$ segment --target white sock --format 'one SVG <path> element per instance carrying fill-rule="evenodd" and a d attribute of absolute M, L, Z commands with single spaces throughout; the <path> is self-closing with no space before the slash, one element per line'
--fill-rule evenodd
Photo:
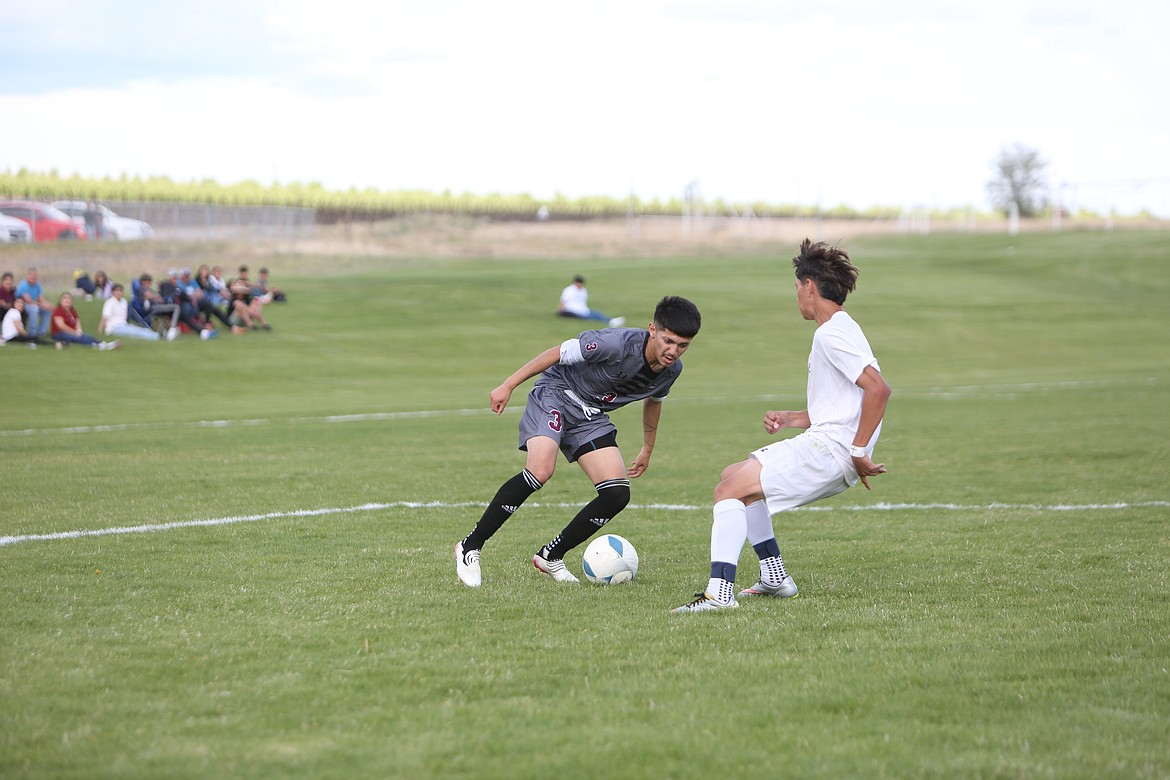
<path fill-rule="evenodd" d="M 763 499 L 750 504 L 746 506 L 747 540 L 753 546 L 774 537 L 774 530 L 771 516 Z"/>
<path fill-rule="evenodd" d="M 712 597 L 721 603 L 730 603 L 734 597 L 734 584 L 726 580 L 718 578 L 710 578 L 706 592 L 706 594 Z"/>
<path fill-rule="evenodd" d="M 726 499 L 715 503 L 713 510 L 713 520 L 711 540 L 711 562 L 719 561 L 736 564 L 747 537 L 747 515 L 744 503 L 737 499 Z"/>

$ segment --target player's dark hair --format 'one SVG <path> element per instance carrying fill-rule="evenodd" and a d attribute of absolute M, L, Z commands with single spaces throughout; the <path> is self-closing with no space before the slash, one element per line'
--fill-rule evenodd
<path fill-rule="evenodd" d="M 690 300 L 677 296 L 666 296 L 660 300 L 655 309 L 653 319 L 656 328 L 668 330 L 684 338 L 693 338 L 701 328 L 701 316 L 697 308 Z"/>
<path fill-rule="evenodd" d="M 859 271 L 851 262 L 846 251 L 834 245 L 829 245 L 824 242 L 813 243 L 807 237 L 800 246 L 800 254 L 793 258 L 792 262 L 796 278 L 802 282 L 807 279 L 813 279 L 821 296 L 840 305 L 844 304 L 848 293 L 854 291 Z"/>

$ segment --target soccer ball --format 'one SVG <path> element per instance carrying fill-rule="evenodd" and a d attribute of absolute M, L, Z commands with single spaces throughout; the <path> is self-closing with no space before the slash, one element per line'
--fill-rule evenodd
<path fill-rule="evenodd" d="M 605 534 L 593 540 L 587 547 L 583 556 L 583 565 L 584 573 L 588 581 L 595 584 L 604 585 L 628 582 L 634 578 L 638 570 L 639 560 L 638 553 L 630 542 L 623 537 L 613 534 Z"/>

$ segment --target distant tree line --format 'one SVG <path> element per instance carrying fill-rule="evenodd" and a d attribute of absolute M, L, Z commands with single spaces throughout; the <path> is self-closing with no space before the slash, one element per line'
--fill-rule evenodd
<path fill-rule="evenodd" d="M 665 200 L 597 196 L 570 198 L 559 194 L 546 200 L 526 194 L 478 194 L 410 190 L 386 191 L 373 189 L 332 191 L 317 183 L 297 183 L 264 185 L 251 181 L 225 185 L 209 179 L 197 182 L 177 182 L 165 177 L 86 178 L 76 175 L 65 177 L 56 172 L 42 173 L 22 169 L 14 173 L 0 171 L 0 195 L 38 200 L 89 199 L 112 202 L 172 202 L 235 206 L 277 206 L 315 209 L 319 223 L 328 223 L 432 213 L 511 220 L 577 220 L 639 216 L 681 216 L 685 214 L 730 217 L 823 217 L 847 219 L 888 219 L 898 216 L 900 208 L 875 208 L 862 211 L 842 205 L 826 210 L 815 206 L 777 205 L 760 202 L 732 203 L 719 199 L 698 203 L 680 198 Z"/>

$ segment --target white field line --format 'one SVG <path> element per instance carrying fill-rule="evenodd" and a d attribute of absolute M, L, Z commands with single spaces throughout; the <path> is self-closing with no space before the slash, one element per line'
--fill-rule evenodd
<path fill-rule="evenodd" d="M 167 522 L 129 526 L 21 535 L 0 536 L 0 547 L 24 542 L 61 540 L 130 534 L 153 533 L 186 528 L 228 525 L 277 519 L 311 517 L 395 509 L 466 508 L 483 508 L 481 502 L 420 502 L 400 501 L 384 503 L 369 503 L 356 506 L 314 509 Z M 998 503 L 982 504 L 928 503 L 877 503 L 870 505 L 804 507 L 791 511 L 848 512 L 912 511 L 917 510 L 942 511 L 993 511 L 1064 512 L 1114 510 L 1155 507 L 1170 508 L 1170 501 L 1145 501 L 1092 504 L 1018 504 Z M 710 511 L 710 505 L 701 505 L 652 503 L 639 505 L 631 504 L 626 509 L 636 510 Z M 525 507 L 540 508 L 578 508 L 579 504 L 563 503 L 528 503 Z"/>
<path fill-rule="evenodd" d="M 403 419 L 419 419 L 446 416 L 461 416 L 491 414 L 490 409 L 429 410 L 290 418 L 278 420 L 264 418 L 252 419 L 228 419 L 179 422 L 164 421 L 151 423 L 134 423 L 0 431 L 0 437 L 28 436 L 48 434 L 74 434 L 103 433 L 142 430 L 164 430 L 180 428 L 216 428 L 262 426 L 283 422 L 294 424 L 316 423 L 320 424 L 374 421 L 389 421 Z M 520 409 L 507 409 L 504 413 L 515 413 Z"/>

